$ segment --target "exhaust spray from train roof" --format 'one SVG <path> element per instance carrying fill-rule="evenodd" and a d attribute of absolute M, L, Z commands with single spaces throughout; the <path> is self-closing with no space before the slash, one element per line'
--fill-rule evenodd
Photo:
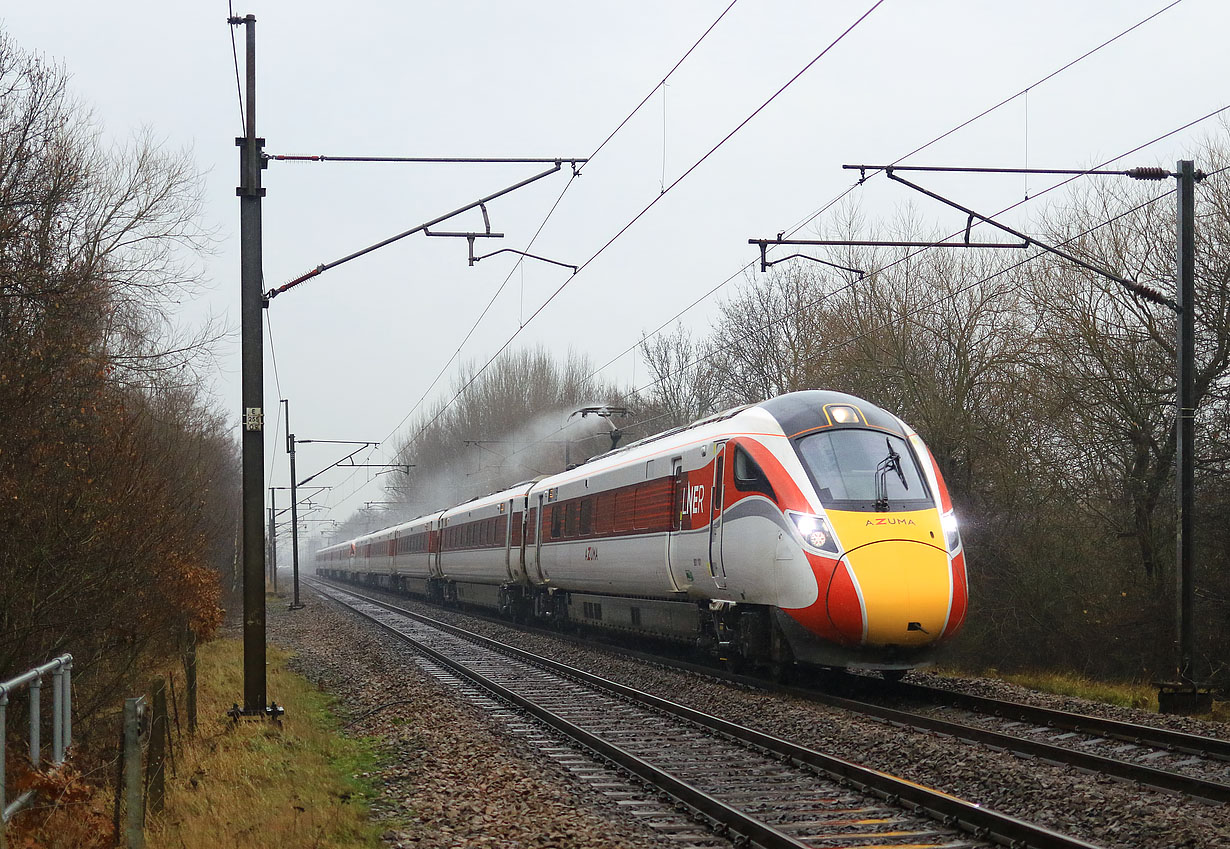
<path fill-rule="evenodd" d="M 414 465 L 409 476 L 390 479 L 385 492 L 388 501 L 378 513 L 373 510 L 360 511 L 338 527 L 337 540 L 400 523 L 507 487 L 517 482 L 563 471 L 568 466 L 610 450 L 612 422 L 600 415 L 572 416 L 574 409 L 601 407 L 601 403 L 548 410 L 511 431 L 488 430 L 479 422 L 468 427 L 452 427 L 442 435 L 452 444 L 432 439 L 411 447 L 403 457 Z"/>

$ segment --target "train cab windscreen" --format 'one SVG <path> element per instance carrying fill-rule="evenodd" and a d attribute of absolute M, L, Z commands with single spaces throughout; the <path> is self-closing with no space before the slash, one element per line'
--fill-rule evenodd
<path fill-rule="evenodd" d="M 931 499 L 912 450 L 903 438 L 880 431 L 860 429 L 835 429 L 807 435 L 795 443 L 795 448 L 825 507 L 849 510 L 910 510 L 930 506 Z"/>

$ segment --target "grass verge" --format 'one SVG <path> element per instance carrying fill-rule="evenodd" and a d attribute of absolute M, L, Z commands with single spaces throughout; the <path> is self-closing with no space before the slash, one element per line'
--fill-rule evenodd
<path fill-rule="evenodd" d="M 1157 707 L 1156 691 L 1150 686 L 1141 684 L 1108 682 L 1068 673 L 1041 671 L 1012 673 L 996 673 L 996 677 L 1027 688 L 1053 694 L 1068 696 L 1114 705 L 1156 711 Z"/>
<path fill-rule="evenodd" d="M 1155 687 L 1149 684 L 1101 681 L 1070 673 L 1043 671 L 1032 671 L 1005 673 L 989 668 L 981 674 L 1037 691 L 1078 698 L 1125 707 L 1142 709 L 1156 713 L 1158 709 L 1157 692 Z M 1226 722 L 1230 722 L 1230 703 L 1215 700 L 1212 713 L 1199 715 L 1194 718 Z M 971 673 L 946 669 L 942 674 L 952 674 L 964 677 Z"/>
<path fill-rule="evenodd" d="M 152 849 L 211 849 L 230 847 L 281 849 L 304 846 L 326 849 L 379 845 L 380 827 L 368 821 L 368 804 L 375 791 L 364 776 L 375 771 L 376 760 L 372 743 L 342 736 L 329 696 L 286 668 L 287 653 L 269 645 L 267 683 L 268 693 L 287 709 L 281 725 L 252 719 L 235 724 L 224 713 L 242 691 L 242 643 L 237 640 L 218 640 L 201 647 L 198 655 L 199 725 L 195 739 L 184 736 L 182 748 L 177 747 L 174 777 L 168 776 L 166 811 L 147 825 L 147 845 Z"/>

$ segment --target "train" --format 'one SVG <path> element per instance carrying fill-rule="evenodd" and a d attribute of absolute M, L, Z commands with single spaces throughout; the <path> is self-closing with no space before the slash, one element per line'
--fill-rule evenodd
<path fill-rule="evenodd" d="M 731 664 L 786 674 L 795 666 L 877 670 L 890 679 L 932 662 L 938 648 L 957 634 L 966 618 L 969 597 L 964 548 L 953 505 L 936 460 L 920 436 L 897 416 L 859 397 L 833 391 L 809 389 L 734 408 L 595 456 L 565 471 L 539 478 L 319 550 L 314 564 L 317 575 L 427 598 L 437 604 L 483 608 L 514 620 L 617 632 L 680 644 Z"/>

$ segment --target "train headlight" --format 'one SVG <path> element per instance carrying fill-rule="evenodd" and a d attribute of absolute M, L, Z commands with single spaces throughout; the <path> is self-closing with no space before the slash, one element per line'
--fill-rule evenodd
<path fill-rule="evenodd" d="M 853 407 L 847 406 L 831 406 L 827 408 L 832 421 L 842 424 L 857 422 L 859 417 Z"/>
<path fill-rule="evenodd" d="M 955 552 L 960 546 L 961 540 L 958 523 L 954 511 L 950 511 L 941 515 L 941 521 L 945 536 L 947 547 L 949 552 Z"/>
<path fill-rule="evenodd" d="M 820 516 L 793 512 L 787 513 L 798 530 L 804 542 L 808 547 L 832 554 L 837 554 L 839 550 L 836 538 L 826 519 Z"/>

